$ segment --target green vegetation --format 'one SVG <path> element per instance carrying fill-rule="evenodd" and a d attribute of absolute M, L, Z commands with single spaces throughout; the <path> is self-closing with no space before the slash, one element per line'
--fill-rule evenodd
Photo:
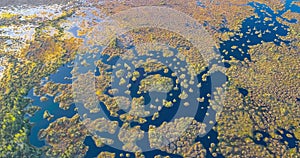
<path fill-rule="evenodd" d="M 31 128 L 29 120 L 24 118 L 25 113 L 32 115 L 41 108 L 30 104 L 30 100 L 24 97 L 32 88 L 36 86 L 34 94 L 39 97 L 41 101 L 47 101 L 47 96 L 55 96 L 54 101 L 59 103 L 60 108 L 68 109 L 73 102 L 73 95 L 71 91 L 71 85 L 49 82 L 45 85 L 40 85 L 41 79 L 56 71 L 63 64 L 74 59 L 76 51 L 83 41 L 66 33 L 64 29 L 65 25 L 60 24 L 72 15 L 79 16 L 87 16 L 80 9 L 70 7 L 71 9 L 64 11 L 62 15 L 52 20 L 43 20 L 34 18 L 27 22 L 20 20 L 18 15 L 7 12 L 0 12 L 1 30 L 13 25 L 17 27 L 30 23 L 39 26 L 35 29 L 34 40 L 23 41 L 19 51 L 8 51 L 2 41 L 10 40 L 14 43 L 20 44 L 17 39 L 11 39 L 7 37 L 1 37 L 1 43 L 0 57 L 4 56 L 6 60 L 2 63 L 5 67 L 4 73 L 0 80 L 0 157 L 31 157 L 41 157 L 43 153 L 48 157 L 82 157 L 88 149 L 82 142 L 89 133 L 85 127 L 102 132 L 115 133 L 118 123 L 102 119 L 80 121 L 78 114 L 71 118 L 59 118 L 39 133 L 40 138 L 45 139 L 49 146 L 41 149 L 36 148 L 29 144 L 28 136 Z M 229 79 L 227 97 L 224 103 L 224 108 L 215 102 L 211 101 L 211 108 L 217 112 L 218 124 L 214 129 L 218 132 L 219 144 L 210 144 L 209 152 L 214 156 L 221 154 L 227 157 L 234 157 L 242 154 L 246 157 L 299 157 L 299 147 L 289 148 L 289 142 L 281 142 L 284 129 L 292 134 L 284 134 L 289 138 L 294 137 L 300 140 L 299 115 L 299 89 L 300 85 L 299 64 L 300 29 L 299 24 L 286 24 L 290 27 L 288 36 L 281 38 L 291 41 L 290 45 L 283 45 L 279 46 L 264 43 L 250 48 L 249 52 L 253 62 L 232 60 L 228 61 L 231 66 L 226 73 Z M 206 8 L 196 7 L 194 1 L 177 1 L 163 2 L 159 0 L 153 0 L 148 4 L 157 5 L 167 5 L 184 12 L 201 22 L 207 24 L 206 28 L 217 41 L 228 40 L 235 35 L 234 30 L 238 30 L 244 18 L 253 15 L 253 11 L 246 6 L 248 1 L 239 1 L 225 0 L 212 2 L 208 1 L 202 1 Z M 112 80 L 110 73 L 106 72 L 112 67 L 97 60 L 96 64 L 102 74 L 96 77 L 96 95 L 98 100 L 104 103 L 112 116 L 118 116 L 117 110 L 131 108 L 130 112 L 119 116 L 121 120 L 125 122 L 118 134 L 119 140 L 124 143 L 123 149 L 136 152 L 136 157 L 143 157 L 136 142 L 145 136 L 139 126 L 130 127 L 128 122 L 134 121 L 144 124 L 146 120 L 142 117 L 150 113 L 144 109 L 144 98 L 135 98 L 131 101 L 124 97 L 112 97 L 104 93 Z M 151 28 L 134 29 L 124 35 L 130 37 L 133 42 L 125 42 L 118 38 L 113 39 L 104 53 L 112 57 L 119 56 L 125 59 L 135 59 L 135 54 L 125 49 L 129 45 L 156 42 L 164 43 L 179 50 L 178 63 L 185 60 L 190 63 L 190 67 L 180 68 L 181 72 L 188 71 L 191 75 L 204 71 L 204 63 L 199 51 L 194 48 L 190 42 L 177 34 L 163 29 Z M 169 153 L 177 154 L 187 157 L 205 157 L 208 151 L 204 148 L 200 142 L 194 142 L 196 135 L 204 132 L 205 125 L 190 118 L 181 118 L 157 127 L 151 126 L 149 132 L 150 146 L 158 148 Z M 139 93 L 143 91 L 151 91 L 168 92 L 173 88 L 178 91 L 178 87 L 172 87 L 173 81 L 169 78 L 158 75 L 152 75 L 142 80 Z M 141 6 L 142 1 L 129 5 L 115 1 L 108 1 L 99 6 L 95 5 L 103 10 L 108 15 L 133 6 Z M 120 85 L 125 85 L 130 77 L 135 82 L 140 75 L 137 71 L 129 73 L 134 68 L 124 64 L 128 72 L 122 70 L 115 73 L 120 80 Z M 142 66 L 146 72 L 161 70 L 168 74 L 167 66 L 150 61 L 143 63 L 130 63 L 136 66 Z M 179 84 L 187 90 L 182 92 L 178 98 L 185 99 L 189 98 L 187 92 L 193 93 L 193 89 L 187 87 L 195 82 L 186 80 Z M 85 21 L 80 24 L 81 36 L 95 24 L 95 20 L 90 23 Z M 171 107 L 177 100 L 169 101 L 156 99 L 157 103 L 162 101 L 161 107 L 153 105 L 153 109 L 161 110 L 162 106 Z M 276 11 L 284 6 L 280 1 L 270 1 L 262 0 Z M 94 138 L 96 145 L 100 147 L 104 143 L 111 144 L 113 140 Z M 176 148 L 163 144 L 161 138 L 168 140 L 175 140 Z M 241 95 L 235 87 L 245 87 L 250 93 L 246 96 Z M 300 15 L 288 12 L 282 16 L 289 18 L 300 19 Z M 87 104 L 84 106 L 92 112 L 100 111 L 94 104 Z M 97 157 L 116 157 L 115 153 L 102 152 Z M 254 130 L 268 133 L 270 137 L 264 139 L 262 134 L 253 134 Z M 54 116 L 45 110 L 44 118 L 49 120 Z M 223 26 L 232 31 L 226 32 L 216 31 Z M 189 126 L 183 135 L 177 127 L 185 127 Z M 118 89 L 113 89 L 108 92 L 113 95 L 118 93 Z M 157 111 L 152 117 L 153 121 L 160 116 Z M 184 80 L 187 76 L 173 73 L 173 76 L 180 75 L 180 79 Z M 206 81 L 210 74 L 204 74 L 201 80 Z M 254 140 L 264 141 L 266 145 L 257 144 Z M 255 31 L 258 37 L 262 37 L 263 32 Z M 174 56 L 169 52 L 165 52 L 164 57 Z M 241 37 L 252 32 L 235 34 Z M 184 100 L 184 106 L 190 106 L 188 100 Z M 238 49 L 242 52 L 235 44 L 230 50 Z M 196 98 L 200 102 L 205 102 L 204 98 Z M 220 58 L 212 53 L 214 59 Z M 84 89 L 89 90 L 86 85 L 82 85 Z M 272 31 L 266 29 L 265 34 Z M 88 61 L 82 61 L 86 66 Z M 271 20 L 265 17 L 265 21 Z M 214 93 L 214 97 L 220 97 Z M 49 35 L 52 30 L 53 35 Z M 83 81 L 86 76 L 82 76 Z M 125 93 L 130 94 L 130 90 Z M 225 98 L 216 98 L 221 100 Z"/>
<path fill-rule="evenodd" d="M 87 129 L 81 121 L 80 123 L 80 115 L 76 115 L 69 119 L 64 117 L 63 117 L 50 124 L 48 128 L 39 132 L 39 135 L 40 139 L 46 139 L 47 143 L 51 146 L 50 148 L 46 149 L 46 156 L 51 157 L 63 157 L 61 158 L 80 157 L 78 158 L 84 157 L 84 156 L 88 149 L 83 143 L 83 142 L 85 138 L 88 133 Z"/>
<path fill-rule="evenodd" d="M 154 91 L 161 92 L 166 92 L 164 93 L 171 91 L 173 87 L 173 83 L 172 79 L 167 77 L 163 77 L 160 75 L 152 75 L 148 76 L 144 79 L 141 82 L 141 84 L 139 88 L 140 91 L 150 91 L 150 92 Z"/>
<path fill-rule="evenodd" d="M 20 55 L 7 54 L 6 69 L 4 73 L 5 77 L 2 78 L 0 84 L 0 120 L 4 120 L 0 124 L 1 129 L 0 130 L 0 157 L 40 157 L 42 150 L 35 148 L 29 144 L 28 137 L 31 128 L 28 119 L 23 119 L 26 112 L 34 113 L 37 108 L 33 107 L 24 110 L 30 101 L 23 97 L 27 95 L 27 92 L 35 86 L 39 85 L 41 79 L 56 71 L 56 69 L 74 57 L 76 46 L 74 48 L 74 41 L 76 44 L 76 38 L 65 40 L 62 33 L 50 37 L 42 31 L 46 27 L 51 23 L 44 23 L 36 29 L 36 36 L 35 41 L 31 41 L 29 46 L 22 49 Z M 59 19 L 55 19 L 51 24 L 56 24 L 66 16 Z"/>

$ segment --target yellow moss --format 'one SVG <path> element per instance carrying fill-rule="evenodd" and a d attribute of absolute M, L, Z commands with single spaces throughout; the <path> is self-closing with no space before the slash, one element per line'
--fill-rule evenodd
<path fill-rule="evenodd" d="M 101 90 L 97 90 L 96 93 L 97 97 L 98 96 L 102 94 L 102 91 Z"/>
<path fill-rule="evenodd" d="M 297 152 L 296 148 L 293 148 L 289 150 L 289 153 L 292 154 L 296 154 Z"/>
<path fill-rule="evenodd" d="M 3 29 L 8 27 L 4 25 L 0 25 L 0 29 Z"/>
<path fill-rule="evenodd" d="M 45 63 L 46 62 L 51 61 L 55 61 L 54 59 L 60 58 L 65 51 L 60 44 L 56 43 L 55 43 L 52 39 L 50 44 L 49 42 L 49 46 L 47 50 L 44 51 L 46 52 L 44 52 L 42 57 Z"/>
<path fill-rule="evenodd" d="M 18 15 L 16 14 L 15 14 L 7 12 L 2 12 L 4 13 L 0 13 L 0 18 L 3 19 L 9 19 L 14 17 Z"/>
<path fill-rule="evenodd" d="M 232 46 L 231 49 L 235 49 L 239 46 Z"/>
<path fill-rule="evenodd" d="M 7 148 L 7 150 L 11 151 L 12 150 L 12 146 L 10 145 L 8 145 Z"/>
<path fill-rule="evenodd" d="M 300 128 L 297 128 L 294 133 L 295 137 L 298 139 L 300 139 Z"/>
<path fill-rule="evenodd" d="M 252 125 L 250 117 L 248 113 L 239 113 L 238 118 L 239 119 L 241 123 L 240 122 L 239 127 L 238 134 L 241 136 L 251 135 L 252 133 Z"/>

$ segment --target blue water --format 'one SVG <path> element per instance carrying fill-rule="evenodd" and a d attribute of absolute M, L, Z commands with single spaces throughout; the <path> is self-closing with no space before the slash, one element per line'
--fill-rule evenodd
<path fill-rule="evenodd" d="M 55 83 L 68 84 L 72 84 L 72 75 L 71 73 L 72 69 L 73 69 L 71 64 L 70 63 L 66 63 L 68 64 L 65 64 L 59 68 L 56 72 L 57 73 L 52 74 L 49 76 L 49 80 Z"/>
<path fill-rule="evenodd" d="M 266 138 L 271 138 L 270 134 L 266 132 L 262 131 L 261 131 L 255 130 L 257 131 L 253 131 L 253 138 L 251 138 L 254 142 L 255 143 L 266 147 L 267 145 L 267 143 L 263 140 Z M 256 138 L 254 137 L 259 134 L 260 134 L 261 134 L 260 140 L 259 140 Z"/>
<path fill-rule="evenodd" d="M 278 46 L 283 45 L 289 45 L 290 41 L 285 41 L 280 38 L 288 35 L 288 26 L 277 21 L 277 17 L 285 21 L 293 24 L 298 23 L 297 19 L 293 19 L 289 20 L 281 16 L 286 12 L 290 10 L 290 11 L 296 13 L 300 13 L 300 7 L 296 5 L 292 4 L 293 0 L 287 0 L 285 4 L 285 8 L 277 13 L 274 12 L 271 8 L 264 4 L 253 2 L 247 4 L 254 8 L 254 12 L 258 15 L 258 17 L 252 16 L 247 18 L 243 21 L 242 26 L 240 30 L 233 33 L 243 33 L 243 36 L 236 35 L 232 37 L 226 41 L 222 41 L 220 47 L 220 51 L 224 59 L 231 60 L 231 56 L 236 59 L 242 61 L 245 59 L 251 61 L 251 57 L 249 53 L 249 47 L 255 45 L 260 44 L 263 42 L 272 42 Z M 282 136 L 281 143 L 285 143 L 283 142 L 286 141 L 288 142 L 287 148 L 299 148 L 299 140 L 297 140 L 293 134 L 288 132 L 289 131 L 284 130 L 284 134 L 276 133 Z M 259 133 L 263 135 L 262 136 L 261 140 L 257 140 L 254 136 L 252 139 L 255 143 L 264 146 L 269 145 L 262 139 L 271 137 L 269 133 L 262 131 L 253 131 L 253 136 Z M 258 37 L 254 32 L 255 32 L 254 28 L 256 28 L 256 31 L 265 32 L 267 29 L 271 32 L 263 34 L 262 33 L 262 37 Z M 238 88 L 239 92 L 244 96 L 248 96 L 248 91 L 243 88 Z M 227 31 L 234 32 L 222 27 L 221 32 Z M 288 138 L 286 135 L 287 133 L 291 134 L 293 138 Z M 271 21 L 263 21 L 266 17 L 271 19 Z M 224 63 L 228 69 L 231 65 L 228 63 Z M 231 46 L 237 46 L 237 49 L 232 50 Z M 251 30 L 250 34 L 246 34 L 249 28 Z M 227 55 L 223 51 L 223 50 L 229 51 Z M 206 141 L 201 141 L 204 146 Z M 269 26 L 269 24 L 273 24 L 273 26 Z M 220 154 L 219 157 L 223 157 Z M 249 40 L 249 42 L 246 41 Z"/>
<path fill-rule="evenodd" d="M 277 14 L 281 15 L 289 10 L 294 13 L 300 13 L 300 6 L 295 5 L 297 4 L 291 4 L 294 2 L 299 2 L 299 0 L 286 0 L 285 3 L 285 8 Z"/>
<path fill-rule="evenodd" d="M 288 143 L 288 148 L 297 148 L 299 149 L 300 140 L 296 138 L 294 134 L 282 128 L 278 129 L 283 131 L 282 135 L 279 131 L 276 131 L 276 134 L 280 135 L 283 138 L 279 140 L 281 141 L 279 142 L 284 143 L 286 140 Z M 292 137 L 287 137 L 287 134 L 290 134 L 291 136 Z"/>
<path fill-rule="evenodd" d="M 207 7 L 199 0 L 197 0 L 196 3 L 197 6 L 204 8 Z"/>
<path fill-rule="evenodd" d="M 300 13 L 299 6 L 292 4 L 292 0 L 287 0 L 284 9 L 276 14 L 267 5 L 253 2 L 248 4 L 255 9 L 253 10 L 259 17 L 251 16 L 243 21 L 241 29 L 234 33 L 244 33 L 242 37 L 236 35 L 225 41 L 220 46 L 220 51 L 224 59 L 229 60 L 232 55 L 235 59 L 243 61 L 245 59 L 251 61 L 251 57 L 248 52 L 250 46 L 260 44 L 263 42 L 272 42 L 277 45 L 289 44 L 289 41 L 282 40 L 281 37 L 288 35 L 288 26 L 278 22 L 276 18 L 278 17 L 290 23 L 295 23 L 299 22 L 295 19 L 288 20 L 282 17 L 285 12 L 289 10 L 293 12 Z M 48 101 L 41 103 L 38 97 L 33 96 L 32 89 L 27 96 L 30 97 L 34 100 L 33 105 L 39 105 L 42 109 L 29 119 L 34 125 L 31 130 L 30 143 L 35 146 L 40 147 L 44 146 L 45 142 L 37 137 L 40 129 L 44 129 L 52 122 L 61 117 L 71 117 L 76 113 L 74 110 L 75 106 L 73 104 L 69 110 L 63 110 L 58 107 L 58 104 L 53 102 L 54 97 L 49 97 Z M 149 125 L 154 125 L 159 126 L 164 121 L 168 121 L 178 112 L 180 100 L 175 90 L 171 92 L 175 95 L 166 99 L 171 100 L 175 98 L 179 100 L 172 108 L 163 108 L 160 112 L 160 117 L 153 122 L 150 117 L 146 118 L 148 123 L 142 124 L 131 122 L 131 126 L 135 126 L 139 125 L 145 131 L 147 131 Z M 205 113 L 209 104 L 206 94 L 211 92 L 214 88 L 211 83 L 211 77 L 208 77 L 207 82 L 201 82 L 201 77 L 208 69 L 197 76 L 198 82 L 202 83 L 200 97 L 205 97 L 205 101 L 198 106 L 204 108 L 204 110 L 197 109 L 195 119 L 201 123 L 205 117 Z M 95 157 L 102 151 L 107 151 L 116 153 L 117 155 L 126 152 L 110 147 L 111 146 L 96 147 L 95 143 L 91 137 L 86 137 L 84 144 L 90 147 L 86 155 L 86 158 Z M 72 83 L 70 71 L 73 69 L 66 64 L 59 69 L 57 73 L 50 75 L 50 81 L 67 84 Z M 212 156 L 208 149 L 211 143 L 218 144 L 218 133 L 212 130 L 204 137 L 197 137 L 195 141 L 200 141 L 207 150 L 207 157 L 212 157 Z M 131 81 L 132 84 L 130 97 L 135 97 L 144 96 L 146 104 L 150 102 L 151 100 L 148 93 L 137 94 L 139 83 L 144 77 L 142 76 L 135 82 Z M 298 147 L 299 142 L 292 133 L 292 139 L 284 136 L 289 131 L 284 131 L 281 142 L 286 141 L 288 142 L 288 147 L 293 148 Z M 142 153 L 147 157 L 152 157 L 159 154 L 165 156 L 176 157 L 180 157 L 182 156 L 170 154 L 159 150 L 153 150 L 153 151 Z M 100 106 L 107 118 L 113 121 L 118 121 L 121 128 L 123 122 L 117 117 L 110 116 L 109 111 L 103 103 L 100 103 Z M 111 65 L 115 64 L 120 58 L 114 58 L 109 60 L 109 56 L 102 56 L 103 61 L 108 64 Z M 49 121 L 43 119 L 43 114 L 46 109 L 55 117 Z M 260 39 L 253 31 L 254 26 L 257 31 L 265 32 L 268 29 L 271 33 L 264 33 Z M 166 74 L 161 71 L 151 73 L 154 74 L 159 74 L 163 76 L 170 77 L 174 82 L 174 77 L 170 76 L 170 73 Z M 247 89 L 239 88 L 240 94 L 241 92 L 245 97 L 248 93 Z M 69 30 L 77 37 L 77 33 L 78 27 L 74 27 Z M 113 135 L 105 134 L 105 137 L 113 138 L 118 143 L 122 143 Z M 254 131 L 254 134 L 261 133 L 265 137 L 269 137 L 269 134 L 262 131 Z M 253 138 L 254 142 L 263 146 L 268 145 L 263 141 L 258 141 Z M 233 32 L 225 27 L 218 30 L 222 32 Z M 87 113 L 92 117 L 98 117 L 98 114 L 90 114 L 89 112 L 82 109 L 81 111 Z M 136 144 L 143 146 L 143 142 L 148 141 L 147 137 Z M 99 68 L 95 68 L 95 76 L 99 76 L 100 74 Z M 218 72 L 212 75 L 220 76 L 224 76 L 224 74 Z M 198 6 L 205 7 L 200 1 L 196 1 Z M 231 66 L 228 62 L 223 65 L 228 68 Z M 271 19 L 271 21 L 264 21 L 265 16 Z M 237 46 L 237 49 L 232 51 L 231 46 Z M 251 28 L 251 34 L 246 34 L 247 30 Z M 120 110 L 117 114 L 123 114 L 125 111 Z M 142 69 L 137 69 L 140 73 L 144 73 Z M 229 52 L 227 55 L 222 51 L 225 50 Z M 132 158 L 134 153 L 129 153 Z M 267 26 L 272 23 L 275 26 Z M 216 157 L 223 157 L 221 154 Z M 226 19 L 224 17 L 224 23 L 226 23 Z M 250 39 L 250 43 L 246 41 Z M 107 92 L 109 89 L 104 93 L 108 94 Z M 208 25 L 207 23 L 203 25 Z"/>
<path fill-rule="evenodd" d="M 32 105 L 37 106 L 38 106 L 42 109 L 38 111 L 31 117 L 30 118 L 30 122 L 34 124 L 33 125 L 29 136 L 29 140 L 31 144 L 37 147 L 41 147 L 45 145 L 45 141 L 38 138 L 38 134 L 41 129 L 44 129 L 48 127 L 50 123 L 55 121 L 55 120 L 59 118 L 64 117 L 70 118 L 76 114 L 77 113 L 73 110 L 75 109 L 75 105 L 71 105 L 69 109 L 68 110 L 64 110 L 60 108 L 59 107 L 59 103 L 54 103 L 54 97 L 47 96 L 48 100 L 44 102 L 41 102 L 39 98 L 33 95 L 33 89 L 28 92 L 27 97 L 31 98 L 33 101 Z M 72 77 L 70 73 L 72 69 L 68 64 L 61 66 L 56 73 L 52 74 L 49 76 L 49 80 L 53 82 L 67 84 L 71 83 L 72 80 L 68 79 L 68 77 Z M 50 114 L 54 115 L 54 116 L 49 122 L 48 120 L 43 118 L 43 115 L 46 110 L 50 112 Z"/>
<path fill-rule="evenodd" d="M 78 31 L 81 29 L 77 26 L 73 26 L 75 27 L 70 28 L 68 31 L 72 33 L 74 36 L 74 37 L 79 38 L 83 38 L 83 40 L 86 36 L 85 35 L 81 36 L 78 35 Z"/>
<path fill-rule="evenodd" d="M 238 90 L 244 97 L 248 95 L 248 90 L 243 88 L 238 88 Z"/>
<path fill-rule="evenodd" d="M 127 85 L 121 86 L 117 85 L 119 90 L 118 96 L 125 96 L 131 98 L 138 98 L 142 96 L 146 99 L 145 100 L 146 110 L 151 110 L 147 104 L 154 98 L 165 99 L 168 101 L 177 100 L 177 102 L 170 108 L 163 107 L 161 111 L 159 111 L 159 118 L 153 121 L 152 116 L 144 117 L 148 122 L 142 124 L 135 122 L 130 123 L 131 127 L 138 126 L 144 131 L 147 132 L 150 125 L 160 126 L 164 121 L 168 122 L 175 118 L 188 117 L 186 116 L 193 117 L 200 122 L 203 122 L 204 117 L 207 110 L 208 103 L 208 99 L 207 94 L 212 92 L 216 87 L 220 87 L 225 82 L 220 82 L 226 80 L 225 75 L 219 72 L 213 73 L 214 77 L 221 81 L 217 81 L 213 88 L 210 81 L 210 77 L 208 77 L 208 81 L 204 82 L 202 80 L 202 75 L 207 74 L 208 69 L 197 76 L 197 82 L 189 87 L 197 88 L 193 91 L 199 91 L 199 90 L 196 85 L 201 81 L 202 86 L 200 89 L 200 96 L 193 96 L 197 93 L 190 93 L 187 89 L 185 90 L 189 96 L 194 98 L 199 97 L 204 97 L 205 99 L 204 103 L 199 103 L 195 101 L 195 103 L 191 103 L 191 105 L 195 105 L 200 104 L 197 106 L 191 106 L 184 108 L 179 109 L 179 105 L 181 101 L 178 97 L 181 91 L 181 86 L 176 84 L 177 77 L 173 77 L 171 74 L 173 73 L 172 69 L 168 68 L 169 70 L 167 74 L 162 70 L 157 70 L 159 71 L 149 73 L 145 76 L 144 74 L 146 74 L 143 68 L 136 68 L 135 70 L 141 74 L 135 82 L 128 78 L 130 84 L 132 85 L 129 89 L 131 93 L 128 95 L 123 92 L 127 89 Z M 138 88 L 139 90 L 140 81 L 150 75 L 154 75 L 159 74 L 166 77 L 173 79 L 173 87 L 177 86 L 180 90 L 172 90 L 165 95 L 162 93 L 157 92 L 150 97 L 149 92 L 142 92 L 141 94 L 137 94 Z M 102 62 L 108 65 L 116 65 L 118 61 L 118 63 L 123 63 L 125 62 L 133 68 L 134 67 L 132 63 L 124 61 L 120 58 L 117 57 L 111 58 L 107 55 L 105 55 L 100 57 Z M 117 121 L 119 124 L 120 128 L 123 124 L 119 117 L 111 116 L 109 111 L 104 103 L 100 103 L 100 107 L 104 113 L 105 117 L 112 121 Z M 123 144 L 116 138 L 118 137 L 114 134 L 111 135 L 107 133 L 98 133 L 100 136 L 117 140 L 114 143 L 114 147 L 121 148 Z M 141 140 L 137 141 L 137 145 L 143 150 L 150 149 L 149 142 L 147 135 Z M 92 114 L 87 111 L 82 107 L 78 106 L 80 114 L 87 113 L 90 118 L 96 118 L 103 117 L 100 112 L 96 114 Z M 166 61 L 172 61 L 173 57 L 166 57 L 161 62 L 167 65 Z M 175 66 L 181 67 L 185 67 L 187 63 L 183 62 L 179 64 L 172 64 Z M 112 95 L 108 93 L 108 90 L 113 89 L 110 87 L 105 90 L 104 93 L 112 97 Z M 115 68 L 114 72 L 124 68 L 123 66 Z M 120 109 L 117 113 L 120 115 L 126 112 Z M 158 55 L 153 55 L 155 56 L 151 58 L 158 58 L 160 52 L 151 52 L 154 53 L 158 53 Z M 115 77 L 114 79 L 114 83 L 119 83 L 119 79 Z M 138 59 L 147 59 L 147 56 L 142 56 Z M 86 157 L 90 157 L 94 156 L 88 154 L 93 152 L 88 152 Z M 100 72 L 96 69 L 96 74 L 100 76 Z M 111 72 L 114 70 L 108 69 L 107 72 Z M 171 51 L 175 51 L 174 53 L 178 53 L 172 48 Z M 204 109 L 197 108 L 199 107 L 204 107 Z M 174 94 L 170 97 L 170 93 Z M 149 152 L 146 154 L 154 154 Z M 94 148 L 89 148 L 94 151 Z M 135 49 L 133 46 L 131 49 Z M 136 50 L 132 51 L 136 53 Z M 159 152 L 156 149 L 155 152 Z M 115 148 L 114 151 L 109 152 L 115 152 Z"/>
<path fill-rule="evenodd" d="M 41 107 L 42 109 L 35 113 L 33 117 L 30 118 L 30 122 L 34 124 L 31 130 L 31 132 L 29 138 L 31 144 L 37 147 L 41 147 L 45 145 L 45 144 L 44 140 L 39 140 L 38 135 L 39 131 L 48 127 L 50 123 L 55 121 L 57 119 L 62 117 L 66 117 L 70 118 L 75 115 L 76 112 L 74 111 L 75 105 L 72 105 L 69 110 L 64 110 L 60 108 L 58 103 L 54 103 L 53 101 L 54 97 L 49 97 L 49 100 L 45 102 L 41 103 L 39 100 L 39 98 L 33 96 L 33 91 L 30 91 L 28 97 L 29 97 L 35 100 L 33 103 L 33 105 L 37 105 Z M 51 112 L 49 113 L 55 116 L 49 121 L 48 120 L 43 118 L 44 111 L 48 110 L 47 111 Z"/>
<path fill-rule="evenodd" d="M 89 149 L 85 156 L 85 158 L 92 158 L 97 157 L 100 152 L 107 151 L 111 152 L 116 154 L 116 157 L 119 157 L 120 154 L 127 155 L 125 154 L 130 154 L 130 157 L 135 157 L 133 152 L 125 152 L 121 150 L 119 150 L 107 145 L 105 145 L 101 147 L 97 147 L 92 137 L 91 136 L 87 136 L 84 142 L 85 145 L 89 146 Z M 152 151 L 143 153 L 146 158 L 152 158 L 157 155 L 168 156 L 169 156 L 172 158 L 182 158 L 182 156 L 177 155 L 168 153 L 160 150 L 154 150 Z"/>
<path fill-rule="evenodd" d="M 208 132 L 206 136 L 202 137 L 197 137 L 195 141 L 197 142 L 201 142 L 201 143 L 206 150 L 207 154 L 206 157 L 209 158 L 215 158 L 212 155 L 212 154 L 209 150 L 211 143 L 213 143 L 217 145 L 219 142 L 218 138 L 217 140 L 218 133 L 216 131 L 212 130 Z M 219 154 L 215 157 L 218 158 L 223 158 L 224 156 L 220 154 Z"/>
<path fill-rule="evenodd" d="M 231 60 L 231 56 L 238 60 L 242 61 L 245 59 L 251 60 L 249 53 L 248 55 L 249 47 L 258 44 L 262 44 L 262 42 L 272 42 L 277 45 L 285 44 L 289 45 L 289 41 L 285 41 L 280 38 L 287 35 L 288 35 L 288 26 L 283 24 L 279 22 L 276 18 L 280 18 L 288 22 L 293 23 L 297 23 L 296 19 L 289 20 L 282 17 L 282 14 L 289 10 L 299 13 L 299 7 L 290 4 L 292 1 L 288 0 L 285 6 L 286 8 L 276 14 L 271 8 L 264 4 L 253 2 L 247 4 L 254 8 L 254 12 L 258 15 L 258 17 L 252 16 L 245 19 L 242 23 L 242 27 L 238 31 L 233 33 L 243 33 L 243 36 L 236 35 L 232 37 L 226 41 L 222 41 L 220 47 L 220 51 L 226 60 Z M 259 35 L 254 33 L 256 32 L 254 31 L 265 32 L 261 37 L 257 36 Z M 231 46 L 238 46 L 237 49 L 232 50 Z M 226 63 L 225 67 L 230 67 L 230 63 Z M 251 30 L 250 34 L 246 34 L 249 28 Z M 270 18 L 270 21 L 264 21 L 265 18 Z M 222 28 L 221 31 L 228 30 L 227 28 Z M 225 54 L 224 50 L 225 50 L 229 53 Z M 266 33 L 267 29 L 271 32 Z M 270 26 L 271 23 L 274 26 Z M 256 28 L 256 30 L 253 29 Z"/>

